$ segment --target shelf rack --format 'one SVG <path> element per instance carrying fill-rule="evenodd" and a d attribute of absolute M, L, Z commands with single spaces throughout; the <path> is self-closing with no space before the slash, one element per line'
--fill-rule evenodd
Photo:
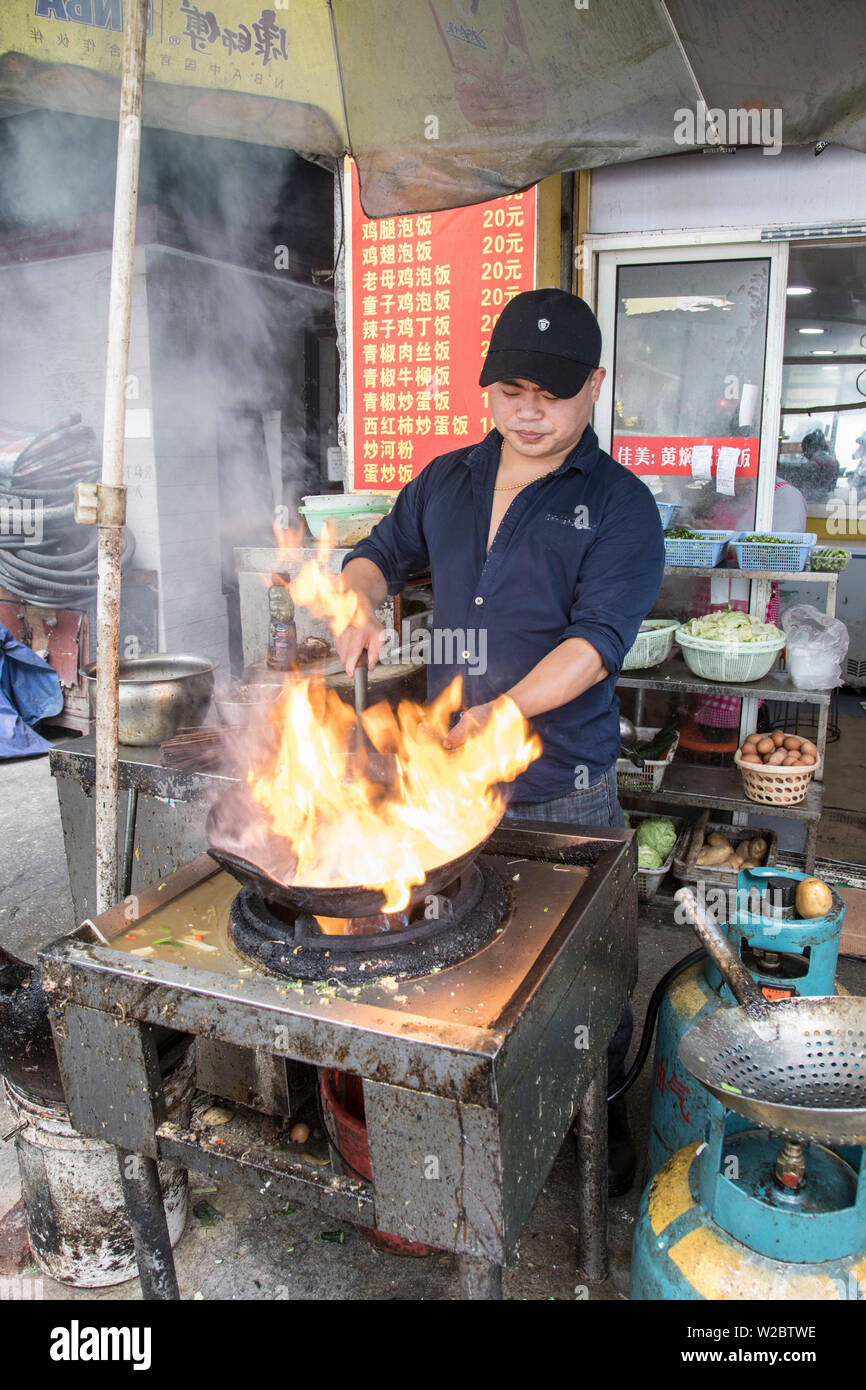
<path fill-rule="evenodd" d="M 824 800 L 824 783 L 815 776 L 803 802 L 793 806 L 765 806 L 745 797 L 738 769 L 691 765 L 674 760 L 659 791 L 623 792 L 620 799 L 643 809 L 654 806 L 676 805 L 719 808 L 736 816 L 761 814 L 786 817 L 806 822 L 805 871 L 813 871 L 816 856 L 818 827 Z M 634 724 L 644 725 L 644 694 L 648 691 L 696 694 L 721 694 L 732 697 L 811 705 L 819 708 L 817 733 L 814 740 L 818 749 L 819 765 L 823 766 L 832 691 L 795 689 L 785 671 L 776 669 L 755 683 L 725 683 L 696 677 L 681 659 L 672 659 L 647 670 L 630 670 L 618 678 L 618 688 L 636 690 Z M 665 566 L 665 576 L 744 578 L 757 582 L 825 585 L 825 612 L 835 616 L 838 581 L 837 572 L 796 572 L 718 567 Z"/>

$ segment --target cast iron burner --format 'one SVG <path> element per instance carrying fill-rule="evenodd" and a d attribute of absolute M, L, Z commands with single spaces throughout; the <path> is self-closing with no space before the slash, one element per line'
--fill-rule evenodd
<path fill-rule="evenodd" d="M 271 972 L 290 979 L 325 979 L 329 977 L 348 982 L 371 980 L 380 975 L 410 978 L 429 974 L 434 967 L 445 968 L 467 959 L 486 946 L 503 924 L 511 903 L 508 889 L 496 870 L 479 860 L 433 899 L 439 917 L 427 917 L 425 903 L 413 909 L 409 923 L 383 932 L 387 917 L 378 917 L 372 934 L 324 935 L 312 915 L 269 903 L 246 886 L 234 898 L 230 913 L 230 931 L 233 942 L 242 955 Z M 389 920 L 405 921 L 405 914 L 396 913 Z"/>

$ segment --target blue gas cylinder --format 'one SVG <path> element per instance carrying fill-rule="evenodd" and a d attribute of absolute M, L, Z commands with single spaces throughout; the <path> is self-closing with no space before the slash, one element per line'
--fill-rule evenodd
<path fill-rule="evenodd" d="M 707 1129 L 704 1142 L 692 1142 L 670 1158 L 648 1184 L 638 1210 L 632 1254 L 630 1298 L 637 1301 L 704 1300 L 866 1300 L 866 1158 L 863 1150 L 852 1150 L 853 1162 L 818 1144 L 802 1145 L 805 1176 L 801 1192 L 792 1193 L 775 1175 L 782 1138 L 746 1125 L 706 1095 Z"/>
<path fill-rule="evenodd" d="M 767 997 L 774 1000 L 797 996 L 822 996 L 835 993 L 835 973 L 844 916 L 844 901 L 833 888 L 831 912 L 820 918 L 808 919 L 779 915 L 767 898 L 766 875 L 740 871 L 735 890 L 698 889 L 697 896 L 718 917 L 727 914 L 724 930 Z M 723 1007 L 736 1007 L 736 1002 L 711 960 L 694 964 L 672 983 L 659 1010 L 652 1080 L 652 1093 L 648 1145 L 648 1173 L 655 1174 L 672 1155 L 703 1137 L 706 1119 L 706 1092 L 686 1073 L 678 1059 L 679 1042 L 691 1026 Z M 811 875 L 773 870 L 773 878 L 797 884 Z"/>

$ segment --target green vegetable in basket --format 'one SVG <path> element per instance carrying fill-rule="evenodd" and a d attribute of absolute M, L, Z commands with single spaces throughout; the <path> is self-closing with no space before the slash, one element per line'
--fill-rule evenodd
<path fill-rule="evenodd" d="M 658 868 L 668 856 L 677 838 L 677 832 L 673 821 L 668 818 L 652 818 L 641 822 L 637 832 L 637 841 L 639 849 L 646 848 L 660 856 Z"/>
<path fill-rule="evenodd" d="M 644 845 L 638 845 L 638 867 L 641 869 L 654 869 L 661 868 L 664 861 L 656 851 L 649 847 Z"/>
<path fill-rule="evenodd" d="M 645 760 L 657 761 L 665 758 L 677 735 L 677 727 L 674 723 L 667 726 L 654 735 L 652 739 L 639 742 L 630 750 L 633 754 Z"/>
<path fill-rule="evenodd" d="M 794 543 L 789 540 L 766 534 L 752 534 L 744 537 L 741 543 L 746 544 L 760 544 L 789 545 Z"/>
<path fill-rule="evenodd" d="M 697 540 L 706 538 L 706 532 L 696 531 L 691 530 L 685 527 L 679 527 L 664 532 L 665 539 L 676 540 L 682 539 L 689 540 Z"/>
<path fill-rule="evenodd" d="M 775 624 L 762 622 L 752 615 L 729 608 L 707 614 L 700 618 L 693 618 L 683 627 L 683 631 L 689 635 L 706 640 L 728 643 L 744 643 L 770 640 L 782 637 L 781 631 Z"/>
<path fill-rule="evenodd" d="M 846 569 L 850 559 L 850 552 L 842 547 L 821 547 L 811 550 L 811 567 L 813 571 L 830 571 L 839 572 Z"/>

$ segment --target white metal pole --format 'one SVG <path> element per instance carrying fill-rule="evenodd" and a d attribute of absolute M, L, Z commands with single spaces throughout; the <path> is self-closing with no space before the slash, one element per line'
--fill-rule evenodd
<path fill-rule="evenodd" d="M 103 440 L 102 487 L 120 490 L 113 495 L 120 503 L 120 518 L 101 506 L 98 533 L 96 771 L 96 908 L 99 913 L 116 904 L 118 895 L 118 696 L 125 393 L 128 361 L 141 136 L 142 93 L 144 78 L 148 0 L 124 0 L 124 35 L 111 270 Z"/>

